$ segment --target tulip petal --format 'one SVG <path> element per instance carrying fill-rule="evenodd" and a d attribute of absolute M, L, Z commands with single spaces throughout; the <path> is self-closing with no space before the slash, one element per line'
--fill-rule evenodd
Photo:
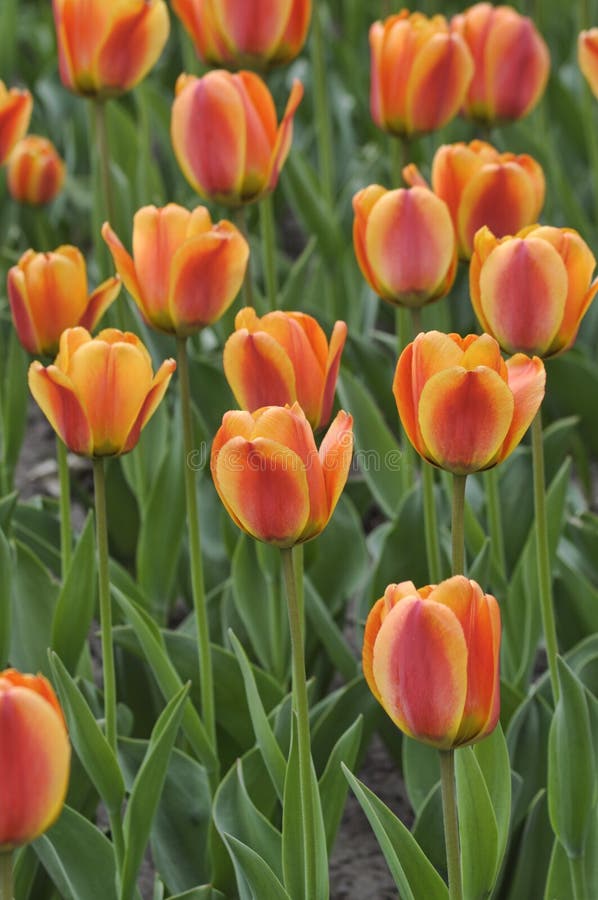
<path fill-rule="evenodd" d="M 101 233 L 111 252 L 116 269 L 126 288 L 129 293 L 133 298 L 138 306 L 143 310 L 143 306 L 141 298 L 141 288 L 137 276 L 133 259 L 111 227 L 108 222 L 105 222 L 102 227 Z"/>
<path fill-rule="evenodd" d="M 29 91 L 13 89 L 7 91 L 3 82 L 0 82 L 0 165 L 4 165 L 17 142 L 25 135 L 28 129 L 33 107 L 33 98 Z"/>
<path fill-rule="evenodd" d="M 90 424 L 80 401 L 69 378 L 63 374 L 57 366 L 50 366 L 46 369 L 38 362 L 33 362 L 29 369 L 28 380 L 32 395 L 55 431 L 72 452 L 84 455 L 91 455 L 93 448 L 93 438 Z"/>
<path fill-rule="evenodd" d="M 271 156 L 267 184 L 267 190 L 273 190 L 278 181 L 279 175 L 290 150 L 293 130 L 293 118 L 297 108 L 303 96 L 304 90 L 301 82 L 295 79 L 292 85 L 291 92 L 280 124 L 277 133 Z"/>
<path fill-rule="evenodd" d="M 321 444 L 319 451 L 319 457 L 324 475 L 328 504 L 328 519 L 332 515 L 348 478 L 353 452 L 353 417 L 341 409 L 334 419 Z"/>
<path fill-rule="evenodd" d="M 518 119 L 528 114 L 543 93 L 548 79 L 550 64 L 548 48 L 530 19 L 519 15 L 512 10 L 510 15 L 495 15 L 493 26 L 488 35 L 485 52 L 485 65 L 486 83 L 492 87 L 488 92 L 493 118 L 506 119 Z M 508 66 L 504 64 L 506 58 L 509 62 Z"/>
<path fill-rule="evenodd" d="M 390 611 L 402 598 L 419 594 L 412 581 L 408 581 L 397 584 L 388 585 L 383 596 L 375 603 L 367 617 L 364 633 L 364 639 L 362 655 L 362 667 L 364 676 L 371 690 L 378 702 L 382 703 L 382 699 L 376 684 L 373 672 L 373 654 L 375 641 L 383 622 Z"/>
<path fill-rule="evenodd" d="M 167 5 L 159 0 L 149 0 L 141 4 L 132 0 L 120 3 L 120 8 L 99 51 L 96 68 L 97 84 L 103 88 L 115 88 L 118 92 L 129 90 L 142 80 L 159 58 L 168 37 L 170 26 Z"/>
<path fill-rule="evenodd" d="M 243 190 L 243 197 L 249 199 L 261 193 L 267 183 L 267 178 L 272 150 L 276 139 L 276 112 L 272 95 L 263 80 L 252 72 L 243 71 L 233 76 L 234 84 L 243 103 L 247 138 Z"/>
<path fill-rule="evenodd" d="M 162 364 L 154 376 L 150 389 L 144 401 L 123 447 L 122 453 L 126 453 L 133 449 L 137 443 L 142 430 L 153 415 L 162 400 L 167 389 L 172 375 L 176 368 L 176 362 L 172 359 L 167 359 Z"/>
<path fill-rule="evenodd" d="M 366 248 L 366 235 L 368 218 L 372 208 L 379 199 L 387 193 L 384 187 L 377 185 L 372 185 L 354 194 L 353 201 L 354 218 L 353 235 L 354 249 L 359 266 L 363 275 L 377 295 L 381 295 L 382 288 L 376 275 L 370 264 Z"/>
<path fill-rule="evenodd" d="M 91 332 L 94 329 L 106 311 L 118 296 L 121 289 L 121 281 L 119 277 L 111 277 L 106 280 L 93 291 L 89 298 L 87 307 L 80 320 L 77 324 Z"/>
<path fill-rule="evenodd" d="M 219 27 L 231 51 L 237 54 L 267 59 L 273 55 L 280 41 L 289 18 L 293 4 L 291 0 L 278 0 L 274 4 L 269 0 L 255 0 L 250 4 L 243 0 L 213 0 L 212 5 Z"/>
<path fill-rule="evenodd" d="M 522 354 L 516 354 L 507 361 L 508 385 L 514 396 L 514 408 L 512 421 L 500 453 L 500 460 L 505 459 L 520 442 L 539 409 L 545 394 L 546 372 L 542 361 L 537 357 L 530 358 Z"/>
<path fill-rule="evenodd" d="M 337 321 L 334 326 L 330 340 L 326 369 L 325 382 L 319 422 L 317 427 L 323 427 L 328 423 L 331 413 L 333 404 L 341 358 L 347 335 L 347 326 L 345 322 L 341 321 Z"/>
<path fill-rule="evenodd" d="M 42 345 L 37 330 L 29 299 L 24 271 L 18 266 L 12 266 L 8 273 L 7 280 L 7 288 L 13 321 L 18 337 L 25 350 L 32 354 L 42 351 Z"/>
<path fill-rule="evenodd" d="M 581 31 L 578 37 L 578 45 L 577 49 L 578 61 L 579 66 L 594 96 L 598 98 L 598 28 L 593 28 Z"/>
<path fill-rule="evenodd" d="M 415 57 L 408 84 L 406 105 L 408 129 L 409 133 L 421 133 L 441 128 L 456 115 L 463 102 L 474 71 L 472 58 L 462 38 L 458 34 L 438 32 L 425 42 Z"/>
<path fill-rule="evenodd" d="M 228 339 L 224 347 L 223 358 L 224 371 L 228 382 L 239 405 L 245 409 L 253 411 L 267 405 L 283 406 L 292 404 L 297 399 L 296 390 L 295 375 L 292 364 L 284 348 L 268 334 L 260 331 L 254 334 L 249 333 L 245 328 L 233 333 Z"/>

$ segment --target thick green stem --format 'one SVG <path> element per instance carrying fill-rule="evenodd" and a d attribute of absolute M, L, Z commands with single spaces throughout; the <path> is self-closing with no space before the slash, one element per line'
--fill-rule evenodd
<path fill-rule="evenodd" d="M 498 476 L 496 468 L 488 469 L 484 474 L 489 530 L 491 541 L 491 551 L 494 562 L 503 577 L 506 578 L 506 560 L 500 498 L 498 483 Z"/>
<path fill-rule="evenodd" d="M 390 145 L 391 185 L 393 189 L 403 187 L 404 183 L 403 174 L 403 168 L 407 165 L 410 152 L 410 140 L 406 135 L 402 136 L 398 136 L 390 135 Z"/>
<path fill-rule="evenodd" d="M 573 883 L 573 900 L 588 900 L 589 896 L 587 886 L 585 866 L 585 854 L 574 858 L 569 857 L 569 863 L 572 885 Z"/>
<path fill-rule="evenodd" d="M 212 667 L 207 610 L 205 595 L 198 507 L 194 472 L 189 462 L 194 446 L 189 371 L 186 338 L 177 338 L 178 374 L 179 378 L 181 410 L 184 439 L 184 456 L 183 463 L 185 483 L 193 604 L 195 615 L 199 657 L 199 668 L 201 695 L 201 711 L 205 727 L 213 749 L 216 755 L 216 733 Z"/>
<path fill-rule="evenodd" d="M 117 734 L 116 711 L 116 686 L 112 626 L 112 613 L 110 591 L 108 541 L 104 459 L 100 457 L 93 460 L 96 530 L 98 562 L 99 590 L 104 696 L 106 738 L 111 748 L 116 753 Z"/>
<path fill-rule="evenodd" d="M 297 582 L 303 573 L 295 573 L 293 549 L 282 549 L 281 551 L 287 594 L 292 653 L 293 687 L 294 705 L 297 718 L 299 758 L 299 768 L 305 874 L 306 897 L 316 899 L 315 876 L 315 861 L 316 855 L 314 813 L 311 785 L 311 768 L 310 731 L 304 653 L 303 625 L 297 588 Z"/>
<path fill-rule="evenodd" d="M 0 852 L 0 900 L 13 900 L 13 850 Z"/>
<path fill-rule="evenodd" d="M 315 127 L 317 140 L 320 180 L 323 196 L 330 209 L 334 206 L 335 185 L 333 146 L 331 125 L 332 119 L 327 88 L 327 71 L 325 50 L 321 17 L 324 4 L 317 2 L 314 6 L 312 17 L 312 36 L 311 49 L 312 69 L 314 85 Z"/>
<path fill-rule="evenodd" d="M 450 900 L 463 900 L 463 893 L 461 875 L 457 804 L 455 777 L 454 749 L 439 752 L 440 760 L 442 799 L 443 814 Z"/>
<path fill-rule="evenodd" d="M 452 575 L 465 574 L 464 518 L 464 508 L 466 480 L 467 476 L 454 474 L 453 479 L 452 524 Z"/>
<path fill-rule="evenodd" d="M 56 442 L 57 462 L 59 475 L 60 495 L 59 501 L 60 519 L 61 565 L 61 571 L 63 582 L 66 577 L 70 565 L 72 542 L 71 510 L 70 497 L 70 478 L 67 457 L 67 448 L 58 436 Z"/>
<path fill-rule="evenodd" d="M 552 578 L 549 548 L 546 502 L 544 454 L 541 411 L 540 409 L 534 419 L 531 427 L 536 534 L 537 565 L 542 621 L 554 703 L 558 703 L 559 693 L 559 686 L 557 664 L 558 647 L 552 600 Z"/>
<path fill-rule="evenodd" d="M 277 308 L 278 288 L 276 265 L 276 254 L 275 229 L 272 194 L 267 194 L 261 201 L 259 205 L 262 241 L 263 263 L 267 299 L 269 309 L 273 310 Z"/>

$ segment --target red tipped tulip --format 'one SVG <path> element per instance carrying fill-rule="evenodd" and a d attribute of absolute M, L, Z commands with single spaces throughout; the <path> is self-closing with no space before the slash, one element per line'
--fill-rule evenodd
<path fill-rule="evenodd" d="M 51 141 L 37 135 L 28 135 L 18 143 L 11 154 L 8 165 L 7 182 L 10 194 L 16 201 L 33 205 L 43 205 L 52 201 L 62 189 L 65 176 L 65 165 Z"/>
<path fill-rule="evenodd" d="M 578 64 L 594 96 L 598 98 L 598 26 L 584 31 L 579 34 L 577 47 L 578 57 Z"/>
<path fill-rule="evenodd" d="M 4 82 L 0 81 L 0 165 L 4 165 L 17 142 L 25 135 L 29 126 L 33 105 L 33 98 L 28 90 L 20 90 L 15 88 L 7 89 Z"/>

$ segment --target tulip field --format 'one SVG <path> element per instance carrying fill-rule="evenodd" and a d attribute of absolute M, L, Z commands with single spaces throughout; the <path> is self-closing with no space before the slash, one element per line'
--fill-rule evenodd
<path fill-rule="evenodd" d="M 423 2 L 414 10 L 383 0 L 4 0 L 0 6 L 0 495 L 0 900 L 598 900 L 598 302 L 598 5 L 526 1 L 513 6 Z"/>

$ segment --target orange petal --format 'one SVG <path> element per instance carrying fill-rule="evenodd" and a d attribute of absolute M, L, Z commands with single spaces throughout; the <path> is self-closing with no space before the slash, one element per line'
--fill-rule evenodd
<path fill-rule="evenodd" d="M 121 281 L 119 277 L 111 277 L 98 286 L 92 293 L 89 298 L 87 307 L 80 320 L 77 324 L 90 331 L 94 329 L 106 311 L 118 296 L 121 289 Z"/>
<path fill-rule="evenodd" d="M 514 396 L 514 409 L 512 422 L 500 453 L 500 460 L 505 459 L 515 448 L 520 442 L 539 409 L 545 394 L 546 373 L 543 362 L 537 357 L 530 358 L 522 354 L 516 354 L 507 361 L 508 384 Z"/>
<path fill-rule="evenodd" d="M 363 673 L 369 688 L 378 702 L 382 704 L 382 699 L 375 680 L 373 672 L 373 661 L 374 645 L 383 621 L 382 614 L 385 610 L 385 597 L 381 597 L 374 605 L 369 612 L 366 622 L 364 633 L 362 653 L 362 667 Z"/>
<path fill-rule="evenodd" d="M 290 150 L 293 131 L 293 118 L 297 108 L 303 96 L 304 90 L 301 82 L 295 79 L 292 85 L 291 92 L 279 127 L 271 156 L 269 172 L 267 183 L 268 190 L 273 190 L 277 183 L 280 172 Z"/>
<path fill-rule="evenodd" d="M 594 96 L 598 98 L 598 28 L 592 28 L 588 30 L 583 30 L 579 33 L 577 46 L 578 62 L 579 66 Z"/>
<path fill-rule="evenodd" d="M 119 92 L 129 90 L 141 81 L 158 60 L 168 37 L 170 27 L 167 7 L 163 0 L 147 0 L 143 3 L 133 2 L 121 3 L 113 18 L 107 36 L 99 50 L 96 72 L 97 82 L 102 88 L 115 89 Z"/>
<path fill-rule="evenodd" d="M 141 295 L 141 289 L 138 280 L 133 259 L 127 251 L 122 243 L 110 226 L 108 222 L 105 222 L 102 227 L 101 233 L 111 252 L 115 266 L 127 290 L 133 298 L 139 307 L 143 310 Z"/>
<path fill-rule="evenodd" d="M 19 339 L 25 350 L 32 354 L 44 352 L 36 327 L 29 300 L 25 275 L 22 269 L 18 266 L 14 266 L 9 269 L 7 280 L 7 288 L 13 322 Z"/>
<path fill-rule="evenodd" d="M 292 364 L 284 348 L 273 338 L 265 332 L 250 333 L 244 328 L 233 333 L 226 342 L 223 354 L 224 371 L 232 391 L 240 406 L 251 411 L 270 405 L 282 406 L 293 403 L 296 399 L 295 375 Z"/>
<path fill-rule="evenodd" d="M 346 483 L 350 469 L 353 451 L 353 417 L 341 409 L 334 419 L 321 444 L 319 451 L 319 457 L 324 475 L 328 504 L 328 519 L 332 515 Z"/>
<path fill-rule="evenodd" d="M 33 107 L 33 98 L 29 91 L 13 89 L 7 91 L 3 82 L 0 81 L 0 165 L 4 165 L 17 142 L 24 137 L 28 129 Z"/>
<path fill-rule="evenodd" d="M 382 288 L 373 269 L 370 264 L 366 249 L 366 236 L 367 224 L 370 213 L 376 202 L 387 193 L 386 189 L 378 185 L 372 185 L 354 194 L 353 201 L 354 218 L 353 235 L 354 249 L 359 266 L 363 275 L 373 290 L 380 296 Z"/>
<path fill-rule="evenodd" d="M 462 104 L 474 71 L 473 61 L 465 43 L 458 34 L 437 32 L 421 48 L 415 58 L 408 85 L 406 109 L 407 113 L 407 125 L 409 133 L 421 133 L 441 128 L 455 116 Z"/>
<path fill-rule="evenodd" d="M 154 376 L 150 389 L 143 403 L 124 445 L 122 452 L 126 453 L 133 449 L 137 443 L 142 430 L 153 415 L 164 396 L 173 373 L 176 369 L 176 362 L 172 359 L 167 359 L 162 364 Z"/>
<path fill-rule="evenodd" d="M 317 423 L 317 427 L 322 427 L 326 426 L 330 418 L 336 387 L 341 358 L 347 335 L 347 326 L 345 322 L 341 321 L 337 321 L 334 326 L 330 341 L 326 369 L 325 381 L 319 422 Z"/>
<path fill-rule="evenodd" d="M 544 92 L 549 75 L 550 59 L 548 48 L 530 19 L 511 11 L 498 15 L 498 11 L 488 38 L 485 51 L 485 73 L 491 99 L 490 106 L 493 118 L 504 119 L 516 119 L 527 115 L 537 103 Z M 504 65 L 505 58 L 509 60 L 509 66 Z"/>
<path fill-rule="evenodd" d="M 233 53 L 265 60 L 273 55 L 281 39 L 291 13 L 292 6 L 297 5 L 291 0 L 255 0 L 250 5 L 243 0 L 213 0 L 212 6 L 221 32 Z"/>
<path fill-rule="evenodd" d="M 83 407 L 73 388 L 71 381 L 57 366 L 50 366 L 46 369 L 38 362 L 33 362 L 29 369 L 28 379 L 31 393 L 55 431 L 72 452 L 89 456 L 93 451 L 93 439 L 90 425 Z"/>
<path fill-rule="evenodd" d="M 302 49 L 306 39 L 309 27 L 312 9 L 312 0 L 294 0 L 291 4 L 291 10 L 286 27 L 280 39 L 277 47 L 271 58 L 271 63 L 282 64 L 292 61 Z"/>

